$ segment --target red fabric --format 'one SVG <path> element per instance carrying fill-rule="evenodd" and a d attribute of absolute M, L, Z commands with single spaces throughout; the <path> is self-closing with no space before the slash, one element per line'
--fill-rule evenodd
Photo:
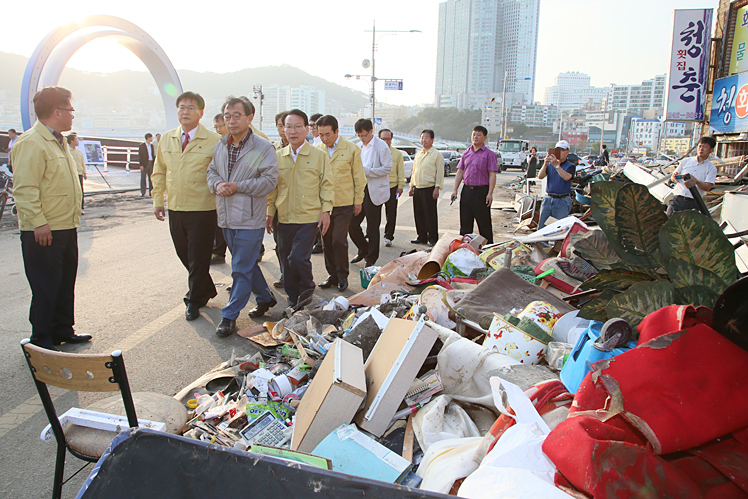
<path fill-rule="evenodd" d="M 565 237 L 563 241 L 561 250 L 558 256 L 565 258 L 569 258 L 571 257 L 570 253 L 567 249 L 570 244 L 571 234 L 578 233 L 586 233 L 590 231 L 579 223 L 575 223 Z"/>
<path fill-rule="evenodd" d="M 624 498 L 645 497 L 644 491 L 653 492 L 655 497 L 748 497 L 748 432 L 744 431 L 748 424 L 748 354 L 709 327 L 711 315 L 709 309 L 686 306 L 670 306 L 649 315 L 639 326 L 640 345 L 610 360 L 596 363 L 579 388 L 568 420 L 560 424 L 546 439 L 543 449 L 569 483 L 595 498 L 614 497 Z M 657 456 L 690 449 L 694 456 L 678 459 Z M 717 438 L 737 431 L 735 438 L 714 442 Z M 609 411 L 622 403 L 622 413 L 613 416 Z"/>

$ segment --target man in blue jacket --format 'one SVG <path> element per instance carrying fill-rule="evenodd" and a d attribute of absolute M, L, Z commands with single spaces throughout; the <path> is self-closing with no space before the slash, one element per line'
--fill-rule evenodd
<path fill-rule="evenodd" d="M 274 147 L 267 141 L 259 137 L 249 129 L 254 113 L 253 103 L 237 98 L 229 97 L 224 105 L 223 117 L 229 133 L 216 144 L 207 175 L 208 188 L 216 195 L 217 220 L 232 256 L 231 262 L 233 282 L 228 303 L 222 310 L 222 319 L 215 333 L 221 337 L 229 336 L 237 330 L 236 319 L 249 300 L 250 294 L 254 292 L 257 305 L 249 314 L 251 318 L 262 316 L 277 303 L 267 284 L 260 268 L 256 265 L 262 244 L 268 193 L 275 189 L 278 179 L 278 164 Z"/>

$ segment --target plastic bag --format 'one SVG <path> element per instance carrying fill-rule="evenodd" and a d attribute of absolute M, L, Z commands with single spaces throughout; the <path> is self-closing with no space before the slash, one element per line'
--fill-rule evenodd
<path fill-rule="evenodd" d="M 459 248 L 448 256 L 443 266 L 442 270 L 452 277 L 457 276 L 468 276 L 474 268 L 485 268 L 485 264 L 475 252 L 466 248 Z"/>

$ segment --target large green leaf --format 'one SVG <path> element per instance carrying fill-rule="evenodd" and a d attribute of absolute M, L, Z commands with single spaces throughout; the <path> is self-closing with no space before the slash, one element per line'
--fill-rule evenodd
<path fill-rule="evenodd" d="M 574 245 L 574 252 L 586 260 L 599 270 L 611 270 L 616 265 L 622 262 L 620 258 L 610 245 L 604 232 L 600 230 L 591 230 L 585 234 L 581 240 L 577 241 Z"/>
<path fill-rule="evenodd" d="M 647 259 L 651 268 L 659 268 L 660 253 L 659 231 L 668 220 L 660 202 L 650 194 L 646 186 L 638 184 L 629 184 L 621 188 L 616 196 L 615 209 L 615 221 L 618 228 L 619 241 L 626 252 L 620 257 L 627 263 L 637 265 L 642 257 Z M 638 258 L 631 258 L 633 254 Z"/>
<path fill-rule="evenodd" d="M 626 291 L 613 297 L 606 307 L 606 312 L 610 318 L 620 317 L 626 320 L 634 328 L 649 314 L 666 306 L 674 304 L 674 286 L 668 281 L 661 280 L 652 282 L 641 282 L 633 285 Z"/>
<path fill-rule="evenodd" d="M 700 213 L 693 211 L 675 212 L 663 227 L 659 234 L 661 248 L 664 260 L 676 259 L 685 261 L 693 265 L 709 270 L 718 276 L 728 285 L 736 280 L 737 274 L 734 249 L 732 245 L 714 220 Z"/>
<path fill-rule="evenodd" d="M 713 309 L 719 296 L 713 289 L 703 285 L 693 285 L 675 289 L 674 298 L 676 304 L 681 305 L 705 306 Z"/>
<path fill-rule="evenodd" d="M 639 282 L 653 280 L 649 275 L 625 270 L 614 269 L 609 271 L 601 271 L 597 275 L 586 281 L 579 287 L 584 290 L 593 289 L 603 290 L 610 289 L 621 292 L 627 290 L 633 285 Z"/>
<path fill-rule="evenodd" d="M 664 266 L 667 271 L 669 278 L 676 288 L 680 288 L 690 286 L 705 286 L 712 290 L 719 295 L 727 286 L 723 279 L 713 272 L 683 260 L 677 259 L 671 259 L 664 262 Z"/>
<path fill-rule="evenodd" d="M 632 265 L 641 266 L 649 266 L 649 261 L 645 258 L 634 255 L 626 255 L 626 251 L 619 240 L 619 230 L 616 221 L 616 198 L 618 193 L 625 184 L 618 182 L 611 182 L 595 182 L 591 184 L 591 203 L 590 207 L 592 216 L 606 235 L 609 244 L 618 255 L 621 258 Z"/>
<path fill-rule="evenodd" d="M 611 289 L 606 289 L 598 297 L 588 302 L 582 306 L 577 317 L 588 320 L 596 320 L 601 322 L 605 322 L 608 320 L 608 316 L 605 307 L 614 296 L 619 293 Z"/>

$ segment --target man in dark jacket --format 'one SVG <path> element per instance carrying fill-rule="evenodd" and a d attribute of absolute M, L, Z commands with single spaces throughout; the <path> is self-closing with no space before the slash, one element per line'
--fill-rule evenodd
<path fill-rule="evenodd" d="M 148 193 L 150 197 L 153 187 L 151 176 L 153 172 L 153 167 L 155 156 L 155 151 L 152 144 L 153 140 L 153 137 L 151 133 L 145 133 L 145 142 L 139 146 L 139 162 L 141 175 L 140 186 L 141 197 L 145 197 L 146 187 L 146 178 L 148 185 Z"/>

